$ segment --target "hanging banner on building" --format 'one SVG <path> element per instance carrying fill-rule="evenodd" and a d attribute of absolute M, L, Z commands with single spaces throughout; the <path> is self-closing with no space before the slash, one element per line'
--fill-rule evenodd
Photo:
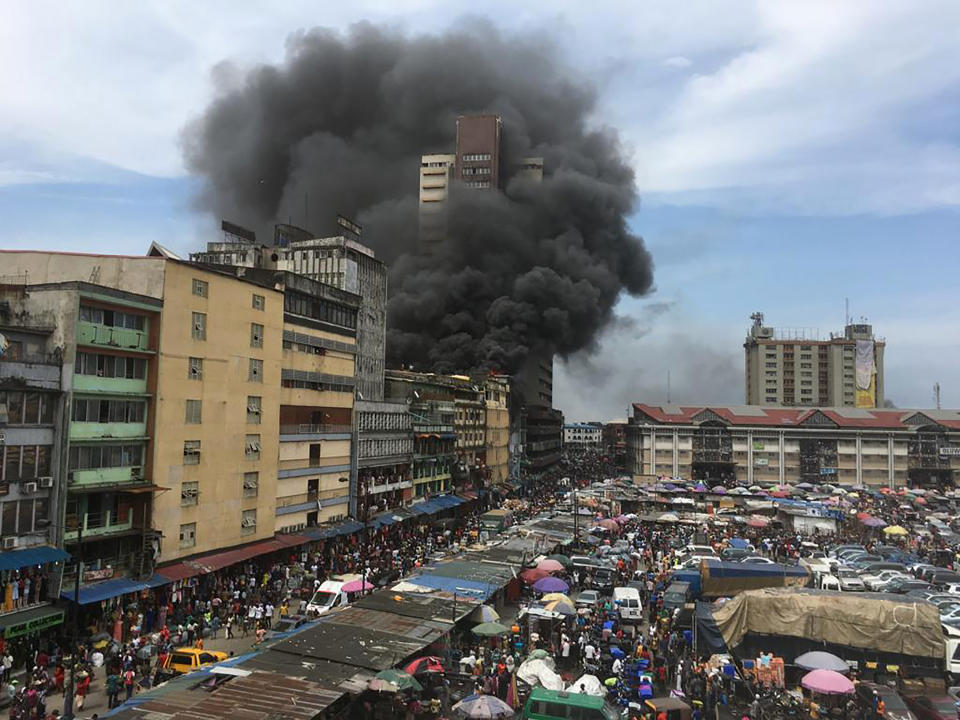
<path fill-rule="evenodd" d="M 856 394 L 855 403 L 856 407 L 865 408 L 876 407 L 876 370 L 874 342 L 870 340 L 856 340 L 855 371 Z"/>
<path fill-rule="evenodd" d="M 874 374 L 867 389 L 862 390 L 858 387 L 855 391 L 855 406 L 859 408 L 872 408 L 876 407 L 876 379 Z"/>

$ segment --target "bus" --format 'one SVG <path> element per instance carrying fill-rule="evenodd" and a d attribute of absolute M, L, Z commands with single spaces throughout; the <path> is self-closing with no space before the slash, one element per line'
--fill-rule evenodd
<path fill-rule="evenodd" d="M 602 697 L 563 691 L 548 690 L 543 688 L 534 688 L 524 705 L 521 716 L 525 720 L 617 720 L 620 713 Z"/>

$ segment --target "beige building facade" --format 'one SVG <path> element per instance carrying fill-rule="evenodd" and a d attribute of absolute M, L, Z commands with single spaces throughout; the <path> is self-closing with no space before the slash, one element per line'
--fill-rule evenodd
<path fill-rule="evenodd" d="M 501 376 L 489 376 L 485 381 L 484 393 L 485 417 L 484 435 L 485 439 L 485 459 L 488 472 L 488 483 L 500 483 L 507 479 L 510 472 L 510 455 L 509 451 L 510 427 L 509 405 L 510 401 L 510 384 L 508 378 Z"/>
<path fill-rule="evenodd" d="M 817 333 L 808 329 L 779 329 L 765 325 L 762 312 L 751 316 L 754 322 L 744 342 L 745 360 L 745 398 L 748 405 L 779 406 L 884 407 L 884 361 L 885 341 L 874 337 L 872 327 L 867 324 L 846 324 L 843 333 L 831 334 L 827 340 L 817 339 Z"/>
<path fill-rule="evenodd" d="M 838 408 L 762 408 L 754 406 L 660 406 L 636 404 L 627 428 L 627 468 L 632 474 L 666 476 L 701 481 L 708 485 L 752 485 L 760 483 L 799 483 L 885 486 L 893 488 L 910 487 L 953 487 L 960 467 L 960 411 Z"/>

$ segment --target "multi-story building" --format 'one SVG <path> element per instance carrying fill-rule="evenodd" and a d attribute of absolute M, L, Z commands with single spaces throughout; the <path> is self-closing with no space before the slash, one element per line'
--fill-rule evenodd
<path fill-rule="evenodd" d="M 466 376 L 449 376 L 454 385 L 456 452 L 456 462 L 454 468 L 455 488 L 462 489 L 467 487 L 482 486 L 486 474 L 485 407 L 485 394 L 482 384 Z"/>
<path fill-rule="evenodd" d="M 366 497 L 370 512 L 401 506 L 413 494 L 411 476 L 414 450 L 413 421 L 409 406 L 405 400 L 364 401 L 356 403 L 358 438 L 358 489 L 361 497 Z"/>
<path fill-rule="evenodd" d="M 510 474 L 510 416 L 509 412 L 510 402 L 510 382 L 505 376 L 491 375 L 485 379 L 484 387 L 485 397 L 485 460 L 489 482 L 494 484 L 504 482 Z"/>
<path fill-rule="evenodd" d="M 437 375 L 398 370 L 386 370 L 386 393 L 389 398 L 406 403 L 412 419 L 413 443 L 412 496 L 419 497 L 452 490 L 452 477 L 456 461 L 455 402 L 455 386 L 449 379 Z"/>
<path fill-rule="evenodd" d="M 602 438 L 603 426 L 599 423 L 572 423 L 563 425 L 563 432 L 564 446 L 571 449 L 588 449 L 586 448 L 599 449 L 602 445 Z"/>
<path fill-rule="evenodd" d="M 494 189 L 502 187 L 507 178 L 502 162 L 502 120 L 498 114 L 459 115 L 456 126 L 456 142 L 453 154 L 431 154 L 422 156 L 420 172 L 420 222 L 422 251 L 429 252 L 431 245 L 444 241 L 447 224 L 447 204 L 452 180 L 457 179 L 465 189 Z M 550 347 L 533 348 L 527 360 L 517 374 L 514 392 L 518 409 L 513 420 L 513 447 L 526 453 L 526 467 L 539 471 L 547 468 L 560 459 L 562 414 L 554 410 L 552 404 L 553 374 L 553 353 Z M 513 175 L 538 183 L 543 177 L 543 157 L 526 157 L 510 169 Z M 534 437 L 531 441 L 527 436 L 532 428 Z"/>
<path fill-rule="evenodd" d="M 842 333 L 831 333 L 827 340 L 818 339 L 814 331 L 807 329 L 782 329 L 765 326 L 763 313 L 754 313 L 751 317 L 753 324 L 745 340 L 745 392 L 747 404 L 771 406 L 822 406 L 874 408 L 884 406 L 884 340 L 875 338 L 871 325 L 847 323 Z"/>
<path fill-rule="evenodd" d="M 604 450 L 608 457 L 615 463 L 618 468 L 624 468 L 626 457 L 626 429 L 628 424 L 626 420 L 617 420 L 604 423 L 602 440 Z"/>
<path fill-rule="evenodd" d="M 71 411 L 66 459 L 68 517 L 81 521 L 85 572 L 144 568 L 146 555 L 163 563 L 272 537 L 278 527 L 299 526 L 345 515 L 350 498 L 355 353 L 359 297 L 301 276 L 266 269 L 205 266 L 181 261 L 158 247 L 145 257 L 17 252 L 5 252 L 2 259 L 42 287 L 62 285 L 76 297 L 56 304 L 56 342 L 63 345 L 66 402 Z M 98 287 L 72 278 L 96 278 Z M 67 545 L 74 539 L 68 524 Z M 152 492 L 158 491 L 150 513 Z"/>
<path fill-rule="evenodd" d="M 754 406 L 656 406 L 635 403 L 627 430 L 628 470 L 634 474 L 682 477 L 713 484 L 800 483 L 832 483 L 896 487 L 953 487 L 960 467 L 960 410 L 925 410 L 838 408 L 765 408 Z"/>

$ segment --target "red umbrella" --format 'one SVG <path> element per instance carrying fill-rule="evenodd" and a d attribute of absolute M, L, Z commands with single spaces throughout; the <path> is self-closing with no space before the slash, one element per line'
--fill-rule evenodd
<path fill-rule="evenodd" d="M 788 497 L 790 493 L 786 491 L 782 490 L 777 490 L 769 493 L 769 497 L 784 498 Z"/>
<path fill-rule="evenodd" d="M 532 585 L 541 579 L 550 575 L 549 571 L 538 568 L 531 568 L 533 569 L 528 569 L 520 573 L 520 578 L 528 585 Z"/>
<path fill-rule="evenodd" d="M 598 521 L 598 525 L 608 530 L 618 530 L 619 526 L 615 520 L 609 519 L 603 519 Z"/>
<path fill-rule="evenodd" d="M 857 519 L 862 521 L 871 516 L 870 515 L 870 514 L 866 512 L 859 512 L 861 513 L 857 513 Z"/>
<path fill-rule="evenodd" d="M 403 670 L 410 675 L 416 675 L 430 673 L 441 673 L 445 672 L 441 659 L 435 656 L 425 656 L 411 661 Z"/>

